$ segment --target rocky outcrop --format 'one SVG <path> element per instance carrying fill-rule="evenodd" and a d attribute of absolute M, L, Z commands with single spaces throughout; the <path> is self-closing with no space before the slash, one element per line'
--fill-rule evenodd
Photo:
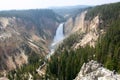
<path fill-rule="evenodd" d="M 5 77 L 1 77 L 0 80 L 9 80 L 9 79 Z"/>
<path fill-rule="evenodd" d="M 86 63 L 85 62 L 81 68 L 80 73 L 79 71 L 78 76 L 73 80 L 120 80 L 120 75 L 115 72 L 116 71 L 111 71 L 103 67 L 102 64 L 98 63 L 95 61 L 91 60 L 90 62 Z"/>

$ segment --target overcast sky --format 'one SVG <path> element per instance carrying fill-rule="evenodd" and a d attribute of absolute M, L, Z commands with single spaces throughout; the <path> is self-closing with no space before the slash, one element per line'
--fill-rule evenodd
<path fill-rule="evenodd" d="M 38 8 L 36 9 L 42 8 L 46 8 L 56 6 L 65 6 L 80 5 L 99 5 L 103 4 L 116 2 L 120 2 L 120 0 L 0 0 L 0 10 L 4 10 L 19 9 L 34 9 Z"/>

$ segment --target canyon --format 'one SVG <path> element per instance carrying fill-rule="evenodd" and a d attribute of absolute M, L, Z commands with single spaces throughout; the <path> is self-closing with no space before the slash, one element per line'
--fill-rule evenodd
<path fill-rule="evenodd" d="M 25 79 L 34 80 L 48 79 L 55 80 L 57 79 L 64 80 L 72 79 L 77 80 L 119 80 L 120 76 L 117 72 L 113 71 L 112 70 L 116 69 L 119 73 L 119 67 L 116 65 L 119 64 L 120 63 L 115 61 L 119 60 L 119 36 L 116 34 L 119 34 L 119 24 L 114 22 L 120 21 L 119 20 L 119 12 L 120 11 L 116 10 L 115 14 L 108 16 L 107 12 L 111 12 L 111 8 L 106 8 L 106 6 L 110 7 L 115 8 L 117 3 L 116 4 L 112 4 L 106 5 L 90 8 L 78 9 L 74 14 L 72 13 L 69 14 L 69 18 L 65 16 L 69 13 L 65 13 L 60 15 L 59 14 L 54 12 L 54 10 L 45 9 L 41 10 L 33 10 L 5 11 L 1 11 L 0 14 L 0 75 L 1 79 L 6 79 L 7 76 L 10 79 L 19 80 L 20 76 L 22 80 L 27 80 Z M 117 26 L 117 30 L 115 29 L 111 29 L 112 24 L 113 23 L 114 23 L 116 28 L 116 24 Z M 115 38 L 111 40 L 111 39 L 108 34 L 112 35 L 112 38 L 115 34 Z M 72 67 L 75 65 L 80 68 L 78 68 Z M 112 32 L 108 32 L 108 31 L 110 27 L 110 31 Z M 115 32 L 113 31 L 112 30 L 115 30 Z M 109 68 L 110 70 L 106 69 Z M 78 62 L 79 65 L 77 65 Z M 113 17 L 116 16 L 118 17 Z M 107 38 L 106 36 L 107 33 Z M 109 42 L 106 41 L 108 40 Z M 69 62 L 66 61 L 68 60 Z M 73 74 L 72 72 L 73 69 Z M 105 10 L 104 9 L 105 6 Z"/>

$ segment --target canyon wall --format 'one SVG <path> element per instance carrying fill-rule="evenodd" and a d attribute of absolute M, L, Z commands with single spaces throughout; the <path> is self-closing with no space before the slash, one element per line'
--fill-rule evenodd
<path fill-rule="evenodd" d="M 76 48 L 80 46 L 84 46 L 88 44 L 89 44 L 89 45 L 94 47 L 95 43 L 100 35 L 104 33 L 104 30 L 100 29 L 99 27 L 101 20 L 100 21 L 99 16 L 95 16 L 92 20 L 85 20 L 85 18 L 87 11 L 85 11 L 81 13 L 74 17 L 69 18 L 66 22 L 64 26 L 64 32 L 66 36 L 68 36 L 72 34 L 77 33 L 79 37 L 82 33 L 82 38 L 78 41 L 79 42 L 74 44 L 74 48 Z"/>
<path fill-rule="evenodd" d="M 28 64 L 29 62 L 29 57 L 35 54 L 40 56 L 41 58 L 47 55 L 50 51 L 48 47 L 53 38 L 58 25 L 59 25 L 59 21 L 58 23 L 57 19 L 58 18 L 54 19 L 54 15 L 52 16 L 47 16 L 47 14 L 42 15 L 42 14 L 44 11 L 40 10 L 42 11 L 38 14 L 41 15 L 35 19 L 37 21 L 33 21 L 34 17 L 37 12 L 35 12 L 33 11 L 34 14 L 33 15 L 31 10 L 31 14 L 32 14 L 29 18 L 28 15 L 27 15 L 20 17 L 22 14 L 18 15 L 19 14 L 19 12 L 16 14 L 15 15 L 13 11 L 12 17 L 10 14 L 6 14 L 5 16 L 2 16 L 2 11 L 0 14 L 1 18 L 0 16 L 0 73 L 4 73 L 4 72 L 12 70 L 20 67 L 24 64 Z M 55 13 L 49 12 L 50 14 L 54 14 Z M 26 13 L 28 11 L 25 11 L 25 15 Z M 17 17 L 15 16 L 17 15 L 19 16 Z M 58 17 L 60 16 L 55 16 Z"/>

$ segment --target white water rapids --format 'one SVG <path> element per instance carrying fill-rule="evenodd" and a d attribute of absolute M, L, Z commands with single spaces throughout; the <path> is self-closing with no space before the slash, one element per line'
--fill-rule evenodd
<path fill-rule="evenodd" d="M 64 39 L 63 27 L 64 23 L 61 23 L 58 27 L 56 31 L 56 33 L 53 40 L 52 44 L 50 46 L 50 52 L 47 56 L 48 59 L 53 53 L 54 53 L 56 45 Z"/>

